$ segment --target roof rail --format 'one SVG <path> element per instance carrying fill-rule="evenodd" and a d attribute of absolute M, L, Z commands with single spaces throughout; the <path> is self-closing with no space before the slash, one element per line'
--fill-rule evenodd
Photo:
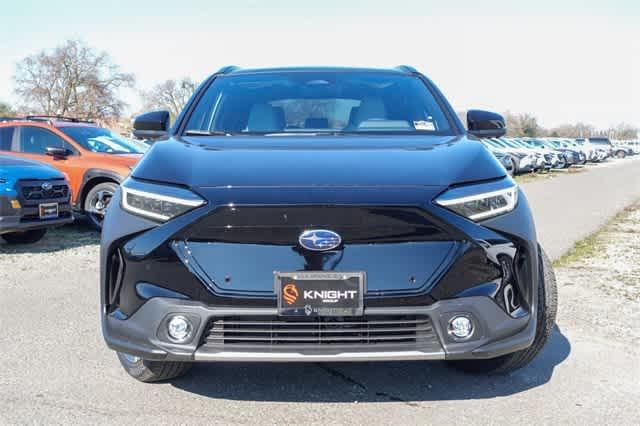
<path fill-rule="evenodd" d="M 228 65 L 223 67 L 218 70 L 217 74 L 227 74 L 235 71 L 240 69 L 240 67 L 232 65 Z"/>
<path fill-rule="evenodd" d="M 65 121 L 77 123 L 95 123 L 95 121 L 86 119 L 81 119 L 77 118 L 58 115 L 28 115 L 24 118 L 27 120 L 36 121 L 50 121 L 52 120 Z"/>
<path fill-rule="evenodd" d="M 418 73 L 418 72 L 414 67 L 407 65 L 398 65 L 400 66 L 396 66 L 395 69 L 403 72 L 410 73 Z"/>

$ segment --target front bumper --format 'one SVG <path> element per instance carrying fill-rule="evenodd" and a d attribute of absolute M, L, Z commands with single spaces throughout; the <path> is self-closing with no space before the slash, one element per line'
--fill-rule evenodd
<path fill-rule="evenodd" d="M 380 315 L 420 315 L 429 319 L 431 326 L 431 337 L 422 337 L 418 342 L 389 350 L 377 349 L 376 345 L 363 343 L 352 345 L 347 349 L 338 349 L 333 345 L 319 343 L 311 348 L 284 350 L 275 346 L 244 346 L 241 350 L 231 344 L 227 349 L 223 344 L 213 347 L 207 343 L 205 337 L 212 320 L 231 316 L 237 318 L 261 316 L 277 316 L 277 310 L 270 308 L 245 309 L 213 307 L 197 302 L 167 298 L 154 298 L 149 300 L 134 314 L 127 318 L 102 313 L 103 334 L 107 344 L 111 349 L 153 360 L 178 361 L 241 361 L 296 362 L 424 360 L 491 358 L 529 347 L 533 341 L 535 332 L 535 322 L 529 314 L 514 318 L 506 314 L 492 299 L 481 295 L 451 300 L 442 300 L 429 306 L 407 307 L 366 308 L 364 318 Z M 166 323 L 171 315 L 185 315 L 194 325 L 194 332 L 189 340 L 183 344 L 173 343 L 166 334 Z M 463 341 L 455 339 L 447 333 L 447 325 L 452 317 L 461 314 L 472 318 L 475 328 L 471 337 Z"/>
<path fill-rule="evenodd" d="M 19 209 L 13 209 L 10 205 L 10 199 L 5 197 L 0 197 L 0 234 L 15 232 L 22 232 L 37 229 L 59 226 L 73 222 L 74 219 L 69 204 L 60 204 L 59 211 L 61 217 L 52 219 L 41 219 L 32 218 L 33 214 L 27 216 L 27 213 L 33 213 L 32 210 L 37 212 L 37 208 L 27 207 L 23 207 Z"/>
<path fill-rule="evenodd" d="M 36 229 L 55 227 L 67 224 L 73 222 L 73 215 L 68 217 L 36 221 L 21 222 L 19 217 L 0 217 L 0 234 L 16 232 L 23 232 Z"/>
<path fill-rule="evenodd" d="M 539 166 L 535 157 L 529 156 L 527 156 L 520 159 L 519 162 L 518 170 L 522 172 L 529 172 L 533 170 L 537 167 Z M 542 161 L 540 165 L 544 165 Z"/>
<path fill-rule="evenodd" d="M 148 359 L 194 361 L 330 361 L 491 358 L 525 348 L 531 344 L 535 330 L 538 273 L 535 229 L 526 198 L 521 191 L 515 211 L 477 224 L 434 204 L 423 204 L 419 221 L 436 221 L 447 233 L 442 240 L 431 239 L 381 243 L 351 244 L 334 253 L 315 254 L 297 251 L 294 244 L 221 243 L 219 238 L 207 234 L 228 227 L 214 227 L 210 220 L 221 218 L 234 224 L 242 218 L 243 205 L 205 207 L 192 211 L 160 226 L 120 209 L 118 190 L 103 226 L 101 252 L 101 293 L 103 333 L 109 348 Z M 423 345 L 386 349 L 364 345 L 337 350 L 325 346 L 283 351 L 281 346 L 272 348 L 213 346 L 206 344 L 211 321 L 231 316 L 245 319 L 254 316 L 269 317 L 279 322 L 272 276 L 274 270 L 286 271 L 307 270 L 367 271 L 367 291 L 364 298 L 364 321 L 376 315 L 413 315 L 427 318 L 434 334 Z M 193 321 L 195 333 L 189 342 L 175 345 L 166 336 L 166 322 L 171 314 L 183 314 Z M 454 341 L 447 333 L 447 325 L 453 313 L 472 315 L 478 327 L 468 341 Z M 410 206 L 433 197 L 420 193 L 410 200 L 411 193 L 400 190 L 374 193 L 378 197 L 400 196 Z M 419 216 L 395 214 L 396 209 L 377 210 L 376 222 L 391 217 L 405 222 Z M 326 219 L 304 216 L 313 224 L 325 220 L 332 226 L 350 216 L 346 214 L 338 217 L 324 211 Z M 505 300 L 509 284 L 513 284 L 520 312 L 507 308 Z M 262 224 L 281 219 L 283 214 L 270 215 L 266 209 L 259 216 Z M 291 222 L 299 208 L 286 204 L 285 208 Z M 338 202 L 339 209 L 362 208 Z M 387 199 L 376 200 L 376 205 L 394 204 Z M 251 229 L 251 239 L 263 231 Z M 335 198 L 343 195 L 333 188 Z M 270 238 L 282 237 L 282 231 Z M 311 196 L 324 197 L 320 192 Z M 356 228 L 364 232 L 371 228 Z"/>

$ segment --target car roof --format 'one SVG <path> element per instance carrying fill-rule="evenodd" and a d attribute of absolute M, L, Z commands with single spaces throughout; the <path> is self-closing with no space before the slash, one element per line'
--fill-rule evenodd
<path fill-rule="evenodd" d="M 67 121 L 53 120 L 49 122 L 55 127 L 99 127 L 96 123 L 90 122 L 73 122 Z"/>
<path fill-rule="evenodd" d="M 67 119 L 59 119 L 55 118 L 45 119 L 42 118 L 34 119 L 26 117 L 17 117 L 15 118 L 5 118 L 7 119 L 0 118 L 0 126 L 13 126 L 34 125 L 39 125 L 44 127 L 48 126 L 52 126 L 57 128 L 62 127 L 99 127 L 98 123 L 80 120 L 74 121 Z"/>
<path fill-rule="evenodd" d="M 402 65 L 394 68 L 355 67 L 327 66 L 305 66 L 254 68 L 242 68 L 231 66 L 222 68 L 218 73 L 227 75 L 273 73 L 314 72 L 346 72 L 369 73 L 384 73 L 407 74 L 417 73 L 411 66 Z"/>

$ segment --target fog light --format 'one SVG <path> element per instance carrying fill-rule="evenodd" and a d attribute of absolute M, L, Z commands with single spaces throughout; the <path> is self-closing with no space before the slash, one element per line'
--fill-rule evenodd
<path fill-rule="evenodd" d="M 177 315 L 172 317 L 169 321 L 167 325 L 167 330 L 169 337 L 173 340 L 177 342 L 184 342 L 192 335 L 193 327 L 189 319 L 181 315 Z"/>
<path fill-rule="evenodd" d="M 451 319 L 449 323 L 448 332 L 454 337 L 460 339 L 464 339 L 468 338 L 473 334 L 474 328 L 471 319 L 465 316 L 456 316 Z"/>

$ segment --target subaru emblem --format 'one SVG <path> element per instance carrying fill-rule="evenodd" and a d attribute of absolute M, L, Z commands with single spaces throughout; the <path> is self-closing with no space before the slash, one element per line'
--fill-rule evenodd
<path fill-rule="evenodd" d="M 46 191 L 50 191 L 53 187 L 53 185 L 49 182 L 43 182 L 41 186 L 42 190 Z"/>
<path fill-rule="evenodd" d="M 305 230 L 299 237 L 299 244 L 306 249 L 313 251 L 322 251 L 331 250 L 339 246 L 342 241 L 341 236 L 332 231 L 326 230 Z"/>

